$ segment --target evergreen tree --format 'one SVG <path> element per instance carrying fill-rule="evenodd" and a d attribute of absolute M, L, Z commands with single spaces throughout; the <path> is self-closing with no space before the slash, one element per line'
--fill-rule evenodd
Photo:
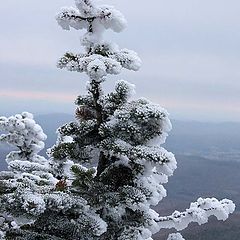
<path fill-rule="evenodd" d="M 135 52 L 127 49 L 120 49 L 116 44 L 103 40 L 103 34 L 106 29 L 110 29 L 116 32 L 121 32 L 126 26 L 126 20 L 120 12 L 109 6 L 99 6 L 91 0 L 75 0 L 76 8 L 65 8 L 55 17 L 63 29 L 86 29 L 85 33 L 81 40 L 84 52 L 80 54 L 67 53 L 58 61 L 58 68 L 87 73 L 89 78 L 86 94 L 79 96 L 76 100 L 76 121 L 66 124 L 58 129 L 58 141 L 48 152 L 50 157 L 49 161 L 37 155 L 42 148 L 45 137 L 40 127 L 33 122 L 32 116 L 23 114 L 8 119 L 2 117 L 0 124 L 9 134 L 3 135 L 1 139 L 20 148 L 17 153 L 12 153 L 6 158 L 11 171 L 0 174 L 1 194 L 0 192 L 1 207 L 0 228 L 3 239 L 72 239 L 126 240 L 133 239 L 138 240 L 145 239 L 150 240 L 153 234 L 164 228 L 175 228 L 178 232 L 187 227 L 189 223 L 194 222 L 201 224 L 206 223 L 209 216 L 214 215 L 220 220 L 225 220 L 235 207 L 232 201 L 225 199 L 219 202 L 216 198 L 199 199 L 183 212 L 176 211 L 170 216 L 162 217 L 151 208 L 160 202 L 166 195 L 166 189 L 162 186 L 168 182 L 168 177 L 172 175 L 177 166 L 174 155 L 161 147 L 171 129 L 171 124 L 166 110 L 155 104 L 145 99 L 133 100 L 134 86 L 123 80 L 117 81 L 114 90 L 109 93 L 104 93 L 103 84 L 106 80 L 107 75 L 120 73 L 124 69 L 136 71 L 141 67 L 141 61 Z M 180 233 L 169 234 L 168 240 L 183 240 Z M 31 125 L 30 129 L 18 123 L 24 122 L 25 118 L 30 119 Z"/>
<path fill-rule="evenodd" d="M 9 167 L 9 171 L 4 171 L 0 173 L 0 235 L 1 239 L 28 239 L 32 240 L 36 239 L 92 239 L 91 236 L 100 236 L 106 229 L 106 225 L 104 221 L 99 218 L 89 206 L 86 200 L 78 195 L 63 191 L 67 187 L 66 182 L 60 181 L 53 176 L 51 168 L 50 162 L 38 154 L 44 147 L 44 141 L 46 136 L 39 125 L 34 122 L 32 114 L 26 113 L 27 112 L 7 118 L 4 117 L 0 118 L 0 130 L 4 132 L 0 137 L 0 141 L 7 143 L 17 148 L 17 151 L 13 151 L 8 154 L 6 160 Z"/>

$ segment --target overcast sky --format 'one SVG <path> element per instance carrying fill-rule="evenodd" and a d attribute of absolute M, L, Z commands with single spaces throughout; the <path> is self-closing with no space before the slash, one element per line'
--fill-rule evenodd
<path fill-rule="evenodd" d="M 124 14 L 128 21 L 128 28 L 120 34 L 107 33 L 106 38 L 111 38 L 123 48 L 133 49 L 139 53 L 143 62 L 141 70 L 137 73 L 125 71 L 117 78 L 123 78 L 137 85 L 137 97 L 144 96 L 166 108 L 174 119 L 210 121 L 240 121 L 240 0 L 150 0 L 146 1 L 132 0 L 102 0 L 98 2 L 113 4 Z M 55 67 L 57 59 L 67 51 L 79 51 L 81 31 L 63 31 L 56 23 L 54 17 L 61 7 L 74 5 L 74 0 L 53 0 L 49 1 L 17 0 L 1 1 L 0 14 L 1 29 L 0 42 L 0 80 L 1 84 L 0 93 L 0 114 L 7 114 L 27 110 L 36 113 L 64 112 L 71 113 L 74 109 L 73 101 L 77 95 L 84 92 L 86 79 L 84 75 L 60 70 Z M 107 91 L 111 88 L 116 78 L 110 78 L 106 85 Z"/>

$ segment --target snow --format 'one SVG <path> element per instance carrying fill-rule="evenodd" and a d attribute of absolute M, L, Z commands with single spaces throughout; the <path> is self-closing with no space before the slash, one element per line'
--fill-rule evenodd
<path fill-rule="evenodd" d="M 184 240 L 184 239 L 180 233 L 173 233 L 175 234 L 171 234 L 169 235 L 167 240 Z"/>
<path fill-rule="evenodd" d="M 48 166 L 41 164 L 33 162 L 26 161 L 14 160 L 9 162 L 9 169 L 15 171 L 28 172 L 40 170 L 38 171 L 46 171 L 50 170 Z"/>
<path fill-rule="evenodd" d="M 135 52 L 127 49 L 119 50 L 118 46 L 115 44 L 107 42 L 103 39 L 104 30 L 111 29 L 116 32 L 121 32 L 126 26 L 126 21 L 123 15 L 113 7 L 104 5 L 96 6 L 92 1 L 86 0 L 85 1 L 79 0 L 75 1 L 77 8 L 69 7 L 64 7 L 58 15 L 57 13 L 56 19 L 59 25 L 66 30 L 73 28 L 77 30 L 86 29 L 87 31 L 81 39 L 81 44 L 85 47 L 87 54 L 76 54 L 68 53 L 59 60 L 58 65 L 59 68 L 65 68 L 70 71 L 86 72 L 89 77 L 96 80 L 105 76 L 108 74 L 119 74 L 123 68 L 136 71 L 140 69 L 141 63 L 140 59 Z M 94 51 L 98 53 L 94 55 Z"/>
<path fill-rule="evenodd" d="M 140 58 L 138 57 L 137 53 L 131 50 L 126 49 L 122 49 L 114 54 L 114 58 L 115 58 L 121 63 L 123 67 L 129 70 L 139 71 L 138 70 L 140 69 L 142 62 Z"/>
<path fill-rule="evenodd" d="M 133 51 L 130 55 L 130 53 L 122 52 L 121 50 L 114 52 L 108 52 L 108 56 L 104 56 L 97 54 L 93 54 L 89 56 L 86 54 L 80 54 L 66 53 L 58 62 L 57 66 L 61 69 L 65 68 L 70 71 L 85 72 L 92 78 L 98 78 L 108 75 L 106 74 L 111 74 L 115 75 L 121 73 L 122 68 L 124 68 L 135 71 L 139 70 L 141 65 L 141 61 L 137 55 Z M 91 68 L 95 67 L 96 72 Z"/>
<path fill-rule="evenodd" d="M 94 2 L 91 0 L 75 0 L 75 3 L 78 9 L 82 16 L 87 17 L 91 17 L 95 16 L 97 12 L 97 8 L 95 6 Z"/>
<path fill-rule="evenodd" d="M 77 4 L 78 9 L 72 8 L 74 7 L 63 8 L 61 12 L 57 14 L 56 19 L 61 27 L 66 30 L 70 30 L 70 27 L 77 29 L 77 30 L 89 27 L 88 19 L 91 19 L 92 24 L 97 23 L 95 29 L 96 31 L 99 24 L 103 25 L 105 29 L 111 29 L 116 32 L 122 32 L 126 27 L 126 20 L 122 14 L 112 6 L 107 6 L 89 7 L 89 5 L 83 5 L 83 1 L 79 1 Z"/>
<path fill-rule="evenodd" d="M 120 94 L 121 94 L 125 95 L 128 100 L 130 99 L 136 94 L 135 89 L 135 85 L 128 82 L 124 80 L 118 80 L 116 83 L 115 90 Z"/>
<path fill-rule="evenodd" d="M 0 135 L 0 140 L 16 147 L 19 151 L 13 151 L 8 154 L 6 158 L 6 162 L 8 163 L 9 170 L 13 171 L 14 173 L 18 173 L 17 177 L 25 176 L 25 179 L 28 175 L 30 178 L 31 174 L 27 175 L 25 174 L 28 173 L 36 172 L 41 175 L 41 172 L 46 172 L 50 171 L 49 165 L 47 160 L 43 157 L 38 155 L 39 151 L 41 151 L 44 147 L 44 141 L 47 137 L 43 132 L 42 128 L 34 121 L 32 113 L 25 112 L 12 116 L 8 118 L 0 118 L 0 130 L 6 132 Z M 31 177 L 28 181 L 32 182 Z"/>
<path fill-rule="evenodd" d="M 230 200 L 224 199 L 220 201 L 214 198 L 210 198 L 202 199 L 204 198 L 200 198 L 196 201 L 198 202 L 191 203 L 190 208 L 185 211 L 186 212 L 181 212 L 175 211 L 172 215 L 165 217 L 159 217 L 157 221 L 159 224 L 160 228 L 174 228 L 179 231 L 185 229 L 191 222 L 195 222 L 199 224 L 199 225 L 207 223 L 210 216 L 215 216 L 219 220 L 226 220 L 231 212 L 232 214 L 235 209 L 235 204 Z"/>
<path fill-rule="evenodd" d="M 96 236 L 100 236 L 107 231 L 107 223 L 100 218 L 99 216 L 93 216 L 95 215 L 91 216 L 92 220 L 95 222 L 94 229 L 93 228 L 94 233 Z"/>
<path fill-rule="evenodd" d="M 44 142 L 43 142 L 47 137 L 43 132 L 42 128 L 33 120 L 33 115 L 27 112 L 23 112 L 22 114 L 18 114 L 14 116 L 12 116 L 8 118 L 0 118 L 0 131 L 6 132 L 10 132 L 8 134 L 4 134 L 0 135 L 0 141 L 19 147 L 30 153 L 35 154 L 42 150 L 44 147 Z"/>
<path fill-rule="evenodd" d="M 116 10 L 113 6 L 101 6 L 99 10 L 100 13 L 101 11 L 100 18 L 100 23 L 107 29 L 111 29 L 116 32 L 120 32 L 124 30 L 125 29 L 127 25 L 127 21 L 126 20 L 120 11 Z"/>
<path fill-rule="evenodd" d="M 92 61 L 88 64 L 87 69 L 88 74 L 91 78 L 95 79 L 99 79 L 106 75 L 106 67 L 104 63 L 98 59 L 96 59 Z"/>
<path fill-rule="evenodd" d="M 43 195 L 37 194 L 32 194 L 31 192 L 27 192 L 22 195 L 22 207 L 28 212 L 34 215 L 39 215 L 45 211 L 46 209 L 46 205 L 42 196 Z"/>
<path fill-rule="evenodd" d="M 104 39 L 104 32 L 109 29 L 119 33 L 126 28 L 126 21 L 123 15 L 112 6 L 99 5 L 93 0 L 75 0 L 76 7 L 64 7 L 55 19 L 63 29 L 86 30 L 80 42 L 85 52 L 76 54 L 68 51 L 58 62 L 59 68 L 88 74 L 87 95 L 79 96 L 76 102 L 76 121 L 66 124 L 58 129 L 59 136 L 56 144 L 49 152 L 49 160 L 37 154 L 44 148 L 45 135 L 40 125 L 35 122 L 34 117 L 31 113 L 25 112 L 8 118 L 0 116 L 0 141 L 14 146 L 17 150 L 9 153 L 6 159 L 10 172 L 0 172 L 1 189 L 7 192 L 1 195 L 0 201 L 1 207 L 8 214 L 0 216 L 0 239 L 4 238 L 7 231 L 18 228 L 23 225 L 31 226 L 39 216 L 44 217 L 46 212 L 56 214 L 59 218 L 50 223 L 48 218 L 43 231 L 62 224 L 68 228 L 73 225 L 73 235 L 81 233 L 80 238 L 89 239 L 99 238 L 105 233 L 104 238 L 123 240 L 153 240 L 152 235 L 165 228 L 169 229 L 174 228 L 178 231 L 185 229 L 192 221 L 202 225 L 207 222 L 210 216 L 214 216 L 219 220 L 226 220 L 235 209 L 235 205 L 231 200 L 225 199 L 220 201 L 214 198 L 200 198 L 183 212 L 175 211 L 170 216 L 161 216 L 151 208 L 159 203 L 168 194 L 164 186 L 177 168 L 177 163 L 174 155 L 161 146 L 165 141 L 172 128 L 168 112 L 163 108 L 143 98 L 136 100 L 131 99 L 135 93 L 135 86 L 124 80 L 116 81 L 115 90 L 107 94 L 103 92 L 101 85 L 105 80 L 107 75 L 116 75 L 121 73 L 124 69 L 138 71 L 142 63 L 136 52 L 125 48 L 121 49 L 115 44 Z M 180 233 L 174 233 L 169 235 L 167 240 L 184 240 Z M 103 162 L 96 167 L 99 156 L 103 157 Z M 82 234 L 81 230 L 86 231 L 86 236 Z"/>

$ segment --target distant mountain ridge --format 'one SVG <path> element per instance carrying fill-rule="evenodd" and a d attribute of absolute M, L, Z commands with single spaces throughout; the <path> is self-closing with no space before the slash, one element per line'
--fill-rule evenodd
<path fill-rule="evenodd" d="M 173 152 L 178 154 L 191 155 L 195 155 L 204 157 L 215 160 L 227 160 L 240 161 L 240 123 L 233 123 L 229 122 L 223 123 L 205 123 L 192 121 L 187 122 L 172 120 L 173 129 L 166 141 L 165 147 Z"/>

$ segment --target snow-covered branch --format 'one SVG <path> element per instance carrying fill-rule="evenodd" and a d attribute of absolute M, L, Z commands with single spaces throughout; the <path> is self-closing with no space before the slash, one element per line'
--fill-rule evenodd
<path fill-rule="evenodd" d="M 105 76 L 108 74 L 113 74 L 115 75 L 120 73 L 123 67 L 129 70 L 138 71 L 141 65 L 141 60 L 134 51 L 129 51 L 131 50 L 125 49 L 121 50 L 115 49 L 115 52 L 101 52 L 104 56 L 97 54 L 93 52 L 91 55 L 87 54 L 80 54 L 66 53 L 58 62 L 58 67 L 62 69 L 65 68 L 70 71 L 84 72 L 93 78 L 97 79 Z"/>
<path fill-rule="evenodd" d="M 180 233 L 174 233 L 169 235 L 167 240 L 184 240 L 184 239 Z"/>
<path fill-rule="evenodd" d="M 215 216 L 218 220 L 222 220 L 224 221 L 228 218 L 229 214 L 233 213 L 235 209 L 235 205 L 231 200 L 225 199 L 218 201 L 218 200 L 214 198 L 210 198 L 202 199 L 204 198 L 200 198 L 196 201 L 198 202 L 191 203 L 190 208 L 183 212 L 175 211 L 172 215 L 164 217 L 159 217 L 159 218 L 155 220 L 157 221 L 160 228 L 161 230 L 162 228 L 167 229 L 174 228 L 179 231 L 185 229 L 190 223 L 194 222 L 199 224 L 199 225 L 207 223 L 210 216 Z"/>
<path fill-rule="evenodd" d="M 0 131 L 5 132 L 0 135 L 0 142 L 7 143 L 18 148 L 21 156 L 17 157 L 27 158 L 33 154 L 36 154 L 44 148 L 44 141 L 47 137 L 43 132 L 42 128 L 33 120 L 33 115 L 27 112 L 23 112 L 23 113 L 12 116 L 8 118 L 4 117 L 0 117 Z"/>
<path fill-rule="evenodd" d="M 78 9 L 72 8 L 73 7 L 67 8 L 63 8 L 61 12 L 57 14 L 56 19 L 61 27 L 66 30 L 70 30 L 70 26 L 71 27 L 78 30 L 83 28 L 87 29 L 91 32 L 95 32 L 96 30 L 98 33 L 101 28 L 99 24 L 100 24 L 106 29 L 110 28 L 116 32 L 121 32 L 126 26 L 126 21 L 124 17 L 121 13 L 111 6 L 106 6 L 90 7 L 86 10 L 82 9 L 83 5 L 83 1 L 77 5 Z"/>
<path fill-rule="evenodd" d="M 1 183 L 7 188 L 11 186 L 14 187 L 18 186 L 17 182 L 20 178 L 22 182 L 24 181 L 33 186 L 37 183 L 37 184 L 41 185 L 41 183 L 49 184 L 53 184 L 55 180 L 50 172 L 50 168 L 48 160 L 38 154 L 44 147 L 44 141 L 47 137 L 44 133 L 40 125 L 35 122 L 32 114 L 27 112 L 20 113 L 8 118 L 4 117 L 0 117 L 0 131 L 3 132 L 0 136 L 0 142 L 6 143 L 18 149 L 10 152 L 6 157 L 6 161 L 8 164 L 8 168 L 12 171 L 14 180 L 10 181 L 8 178 L 8 174 L 11 179 L 11 172 L 7 173 L 1 173 L 2 178 Z"/>
<path fill-rule="evenodd" d="M 172 215 L 163 217 L 153 210 L 151 206 L 155 206 L 168 194 L 164 186 L 177 167 L 177 162 L 173 154 L 162 147 L 172 127 L 168 112 L 163 108 L 143 98 L 136 100 L 131 99 L 134 90 L 134 86 L 123 80 L 117 82 L 112 92 L 104 93 L 104 82 L 109 74 L 120 74 L 123 69 L 137 71 L 141 65 L 141 60 L 134 51 L 126 49 L 120 49 L 116 44 L 103 40 L 104 31 L 110 29 L 116 32 L 121 32 L 126 26 L 126 21 L 123 15 L 112 6 L 98 5 L 96 0 L 75 0 L 76 8 L 65 8 L 56 16 L 56 20 L 63 29 L 84 29 L 85 33 L 81 39 L 81 44 L 84 48 L 82 53 L 76 53 L 67 52 L 58 62 L 58 67 L 70 71 L 83 72 L 88 75 L 87 93 L 78 97 L 76 101 L 75 122 L 68 123 L 58 129 L 58 139 L 55 145 L 48 151 L 50 159 L 48 160 L 38 154 L 44 147 L 44 141 L 46 137 L 42 129 L 34 120 L 32 115 L 28 113 L 18 114 L 8 118 L 0 117 L 0 142 L 7 143 L 19 149 L 8 154 L 7 160 L 10 171 L 0 172 L 0 238 L 15 239 L 94 239 L 107 240 L 111 239 L 126 240 L 132 239 L 145 240 L 152 240 L 152 235 L 164 228 L 174 228 L 179 231 L 185 228 L 192 222 L 203 224 L 207 222 L 210 216 L 215 216 L 220 220 L 226 220 L 236 207 L 232 201 L 226 199 L 219 201 L 214 198 L 199 199 L 183 212 L 175 211 Z M 184 240 L 180 233 L 169 234 L 168 240 Z"/>

